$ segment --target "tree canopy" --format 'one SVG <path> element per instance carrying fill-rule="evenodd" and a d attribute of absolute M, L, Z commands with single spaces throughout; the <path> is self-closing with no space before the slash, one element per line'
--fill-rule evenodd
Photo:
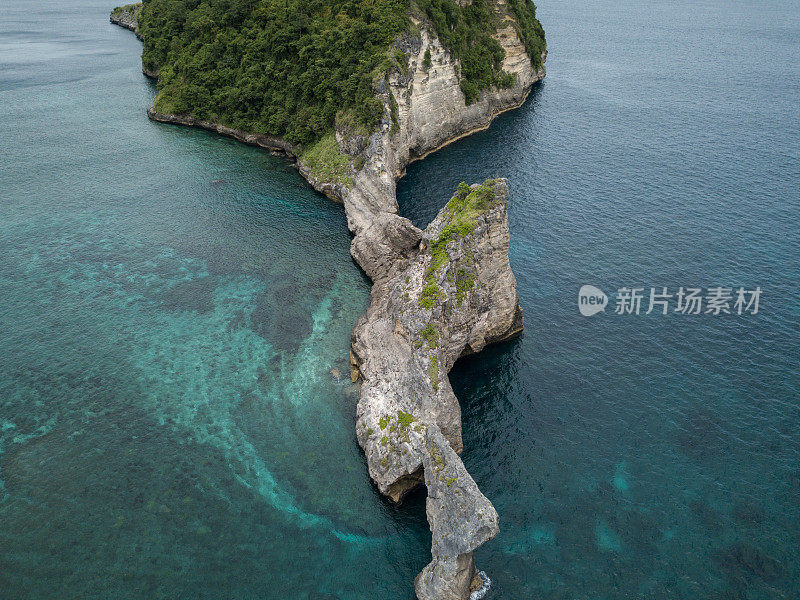
<path fill-rule="evenodd" d="M 375 98 L 374 83 L 394 66 L 404 67 L 405 57 L 391 47 L 399 35 L 411 28 L 410 14 L 416 14 L 430 21 L 444 43 L 462 63 L 462 86 L 467 102 L 474 101 L 482 88 L 513 84 L 513 77 L 501 70 L 503 50 L 491 36 L 497 28 L 493 0 L 474 0 L 470 6 L 460 7 L 452 0 L 144 0 L 138 27 L 144 39 L 143 67 L 159 73 L 159 91 L 154 108 L 165 113 L 191 114 L 200 119 L 216 121 L 243 130 L 277 135 L 303 147 L 320 139 L 332 129 L 339 110 L 371 130 L 381 119 L 383 105 Z M 541 31 L 531 0 L 516 0 L 511 2 L 521 26 L 531 29 L 521 36 L 530 51 Z"/>

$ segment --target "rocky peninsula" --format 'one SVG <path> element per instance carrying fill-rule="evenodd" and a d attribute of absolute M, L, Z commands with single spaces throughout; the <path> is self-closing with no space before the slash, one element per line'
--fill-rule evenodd
<path fill-rule="evenodd" d="M 507 217 L 508 187 L 502 178 L 471 186 L 463 184 L 424 232 L 398 214 L 395 186 L 408 164 L 468 134 L 487 127 L 496 115 L 522 105 L 534 83 L 545 77 L 544 67 L 535 67 L 520 35 L 520 28 L 506 0 L 492 0 L 498 26 L 493 35 L 503 50 L 502 71 L 514 80 L 510 85 L 485 89 L 469 104 L 461 83 L 462 64 L 449 51 L 429 22 L 411 15 L 412 29 L 397 38 L 392 49 L 398 65 L 375 83 L 374 94 L 383 107 L 379 125 L 370 132 L 338 118 L 334 132 L 309 150 L 273 136 L 245 131 L 183 113 L 168 113 L 151 106 L 149 118 L 162 122 L 198 126 L 293 157 L 300 172 L 315 189 L 344 205 L 352 240 L 351 255 L 373 282 L 370 307 L 352 332 L 351 379 L 361 383 L 355 432 L 367 458 L 369 473 L 380 491 L 395 501 L 423 482 L 427 488 L 426 512 L 432 533 L 432 560 L 414 581 L 420 600 L 465 600 L 479 584 L 472 551 L 498 533 L 498 514 L 461 463 L 461 411 L 446 374 L 460 357 L 521 333 L 524 323 L 508 258 L 509 234 Z M 111 21 L 138 32 L 135 4 L 112 12 Z"/>
<path fill-rule="evenodd" d="M 489 343 L 503 340 L 522 332 L 523 322 L 516 291 L 516 282 L 508 261 L 509 236 L 507 212 L 508 189 L 505 180 L 498 179 L 471 186 L 463 185 L 424 232 L 401 222 L 389 222 L 384 243 L 400 253 L 388 264 L 379 252 L 361 259 L 371 265 L 376 276 L 368 312 L 358 321 L 352 335 L 353 378 L 362 380 L 357 415 L 357 437 L 366 454 L 370 473 L 381 492 L 395 500 L 424 480 L 428 493 L 426 508 L 433 537 L 431 562 L 414 581 L 419 599 L 466 598 L 476 572 L 471 551 L 498 533 L 498 515 L 467 472 L 458 455 L 462 448 L 460 407 L 446 375 L 459 357 L 481 350 Z"/>

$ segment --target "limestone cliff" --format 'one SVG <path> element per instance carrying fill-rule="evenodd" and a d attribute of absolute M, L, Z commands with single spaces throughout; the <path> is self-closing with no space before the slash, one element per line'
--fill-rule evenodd
<path fill-rule="evenodd" d="M 516 75 L 516 83 L 509 89 L 484 91 L 477 102 L 467 105 L 459 84 L 458 63 L 443 46 L 436 35 L 419 22 L 420 36 L 408 36 L 397 44 L 408 57 L 408 73 L 395 71 L 379 91 L 387 108 L 380 130 L 361 143 L 365 148 L 360 154 L 365 160 L 361 169 L 353 172 L 354 186 L 340 192 L 347 211 L 349 228 L 356 235 L 372 222 L 371 215 L 381 212 L 396 213 L 395 185 L 409 163 L 455 140 L 488 126 L 495 116 L 524 102 L 533 83 L 544 77 L 544 69 L 534 69 L 502 0 L 498 0 L 498 10 L 503 16 L 504 27 L 499 30 L 497 36 L 506 53 L 503 69 Z M 339 131 L 336 138 L 344 152 L 351 153 L 352 143 L 344 132 Z M 425 54 L 430 51 L 430 66 L 426 67 Z"/>
<path fill-rule="evenodd" d="M 373 226 L 393 222 L 393 218 L 378 218 L 382 213 L 397 215 L 396 184 L 408 164 L 460 138 L 487 127 L 498 114 L 517 107 L 524 102 L 533 84 L 545 76 L 544 68 L 534 67 L 518 34 L 515 22 L 505 0 L 495 0 L 495 8 L 500 25 L 495 36 L 504 50 L 503 70 L 515 76 L 515 83 L 509 88 L 484 90 L 476 102 L 467 105 L 460 84 L 460 64 L 443 45 L 428 23 L 412 18 L 415 33 L 407 33 L 394 44 L 407 60 L 405 67 L 396 69 L 384 80 L 379 82 L 376 94 L 384 103 L 384 115 L 379 128 L 370 134 L 353 133 L 346 128 L 337 126 L 335 136 L 338 149 L 348 164 L 342 177 L 333 179 L 317 169 L 299 149 L 284 141 L 270 136 L 242 131 L 220 124 L 196 119 L 190 115 L 163 114 L 151 108 L 148 113 L 152 119 L 169 123 L 197 126 L 235 137 L 243 142 L 282 151 L 295 158 L 300 172 L 316 189 L 330 198 L 344 203 L 349 228 L 354 235 L 353 256 L 372 279 L 380 276 L 371 262 L 363 263 L 358 257 L 369 253 L 361 246 L 374 244 L 380 236 Z M 138 32 L 136 18 L 142 4 L 132 4 L 114 9 L 110 21 Z M 372 233 L 362 240 L 362 234 L 371 229 Z M 429 51 L 430 61 L 424 60 Z"/>
<path fill-rule="evenodd" d="M 421 600 L 466 600 L 475 572 L 472 551 L 498 532 L 498 515 L 465 469 L 458 455 L 462 449 L 460 408 L 446 375 L 461 355 L 480 351 L 486 344 L 510 337 L 522 331 L 522 314 L 517 300 L 515 279 L 508 262 L 507 185 L 502 179 L 459 190 L 424 232 L 399 215 L 394 187 L 408 164 L 461 137 L 488 126 L 495 116 L 524 102 L 533 84 L 544 77 L 544 69 L 535 69 L 525 49 L 505 0 L 494 0 L 500 25 L 495 36 L 505 51 L 503 70 L 516 76 L 511 88 L 484 90 L 477 101 L 467 106 L 459 81 L 460 66 L 426 22 L 415 20 L 413 30 L 394 44 L 407 60 L 406 68 L 397 68 L 378 84 L 376 94 L 385 107 L 379 129 L 368 134 L 337 125 L 333 146 L 344 172 L 332 178 L 308 156 L 283 140 L 198 120 L 189 115 L 161 114 L 150 108 L 150 118 L 169 123 L 198 126 L 295 157 L 299 171 L 318 191 L 344 204 L 349 228 L 354 235 L 350 252 L 374 283 L 370 307 L 353 330 L 351 360 L 353 381 L 362 381 L 357 412 L 357 437 L 367 457 L 370 474 L 381 492 L 397 501 L 411 488 L 424 482 L 428 489 L 427 514 L 432 533 L 432 560 L 414 581 L 417 594 Z M 136 30 L 128 19 L 117 23 Z"/>
<path fill-rule="evenodd" d="M 516 283 L 508 262 L 507 189 L 504 181 L 490 182 L 479 188 L 482 195 L 491 190 L 491 207 L 477 217 L 472 232 L 458 239 L 439 239 L 455 219 L 468 230 L 463 213 L 456 210 L 458 194 L 423 233 L 397 214 L 395 184 L 409 163 L 460 137 L 487 126 L 496 115 L 523 103 L 533 83 L 544 77 L 544 70 L 534 69 L 503 1 L 496 2 L 503 24 L 497 35 L 505 50 L 504 70 L 517 75 L 513 88 L 484 92 L 477 103 L 466 105 L 457 74 L 458 65 L 433 32 L 420 23 L 420 37 L 408 36 L 397 44 L 409 58 L 407 73 L 395 72 L 379 91 L 386 107 L 381 129 L 364 140 L 336 131 L 340 150 L 352 155 L 361 168 L 352 172 L 353 186 L 337 186 L 333 195 L 343 200 L 352 234 L 351 254 L 374 282 L 370 307 L 353 332 L 352 357 L 354 379 L 363 379 L 357 414 L 357 434 L 368 460 L 370 475 L 383 493 L 396 500 L 423 479 L 428 491 L 427 512 L 432 534 L 432 560 L 414 582 L 420 600 L 466 600 L 476 570 L 471 552 L 498 532 L 497 513 L 466 471 L 457 453 L 462 449 L 460 408 L 446 376 L 457 357 L 521 332 L 523 324 L 516 293 Z"/>
<path fill-rule="evenodd" d="M 494 117 L 523 103 L 533 84 L 545 76 L 544 68 L 536 70 L 533 66 L 503 0 L 497 0 L 497 9 L 503 25 L 497 32 L 497 37 L 505 51 L 503 69 L 517 77 L 512 88 L 484 91 L 477 102 L 467 106 L 458 76 L 459 64 L 444 47 L 433 31 L 418 21 L 419 35 L 408 35 L 397 42 L 397 46 L 408 58 L 408 71 L 396 70 L 377 90 L 385 105 L 384 118 L 379 130 L 367 138 L 354 138 L 346 131 L 338 130 L 336 136 L 341 150 L 354 158 L 353 163 L 361 167 L 350 172 L 354 185 L 338 187 L 331 195 L 344 202 L 349 227 L 355 236 L 353 243 L 353 255 L 373 280 L 380 275 L 370 263 L 365 264 L 358 259 L 362 252 L 360 246 L 373 244 L 375 232 L 361 239 L 362 235 L 375 224 L 375 215 L 382 213 L 397 214 L 396 184 L 408 164 L 449 143 L 488 126 Z M 304 167 L 301 158 L 300 167 L 314 184 L 313 171 Z M 425 58 L 427 51 L 430 57 L 429 66 Z"/>
<path fill-rule="evenodd" d="M 471 551 L 498 533 L 497 514 L 464 467 L 457 453 L 462 449 L 460 408 L 446 375 L 460 355 L 479 351 L 488 343 L 505 339 L 522 331 L 515 279 L 508 260 L 509 234 L 506 209 L 508 192 L 505 180 L 488 180 L 481 185 L 461 186 L 452 199 L 420 236 L 413 229 L 393 230 L 392 239 L 403 239 L 399 245 L 416 249 L 392 263 L 383 277 L 374 284 L 370 308 L 357 324 L 352 335 L 352 361 L 362 381 L 357 413 L 357 437 L 366 454 L 370 474 L 382 492 L 396 500 L 423 479 L 428 489 L 427 512 L 432 534 L 432 560 L 414 582 L 419 599 L 462 599 L 468 597 L 470 583 L 476 573 Z"/>

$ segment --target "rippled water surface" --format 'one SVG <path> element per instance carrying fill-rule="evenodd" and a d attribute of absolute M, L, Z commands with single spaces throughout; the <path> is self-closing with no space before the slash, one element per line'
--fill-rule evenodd
<path fill-rule="evenodd" d="M 151 123 L 143 113 L 155 91 L 139 72 L 140 43 L 130 33 L 107 24 L 108 5 L 96 0 L 58 4 L 12 0 L 0 8 L 0 349 L 0 598 L 411 599 L 411 580 L 428 560 L 429 537 L 421 493 L 398 511 L 375 494 L 352 431 L 356 396 L 346 376 L 349 329 L 367 306 L 369 285 L 350 258 L 343 210 L 313 192 L 285 161 L 208 133 Z M 548 77 L 522 109 L 503 116 L 490 128 L 411 167 L 399 190 L 402 212 L 422 225 L 431 219 L 459 182 L 506 175 L 511 181 L 512 260 L 528 325 L 525 336 L 457 366 L 452 381 L 464 408 L 466 465 L 501 515 L 501 534 L 475 554 L 493 582 L 490 598 L 604 599 L 631 598 L 795 599 L 800 591 L 800 123 L 800 14 L 795 3 L 542 2 L 538 11 L 549 36 Z M 759 315 L 578 315 L 576 292 L 586 282 L 611 292 L 623 286 L 762 286 Z"/>

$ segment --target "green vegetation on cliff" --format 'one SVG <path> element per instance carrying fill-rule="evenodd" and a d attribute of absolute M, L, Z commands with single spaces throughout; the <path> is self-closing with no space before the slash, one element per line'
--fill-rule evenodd
<path fill-rule="evenodd" d="M 502 62 L 505 55 L 500 43 L 492 36 L 496 33 L 499 19 L 495 12 L 495 2 L 487 0 L 473 0 L 472 4 L 462 7 L 458 6 L 453 0 L 418 0 L 418 4 L 433 24 L 443 44 L 461 63 L 461 86 L 467 104 L 471 104 L 478 99 L 480 91 L 490 86 L 495 86 L 503 88 L 512 86 L 515 81 L 514 75 L 502 71 Z"/>
<path fill-rule="evenodd" d="M 130 14 L 134 19 L 138 19 L 140 15 L 142 6 L 141 2 L 133 3 L 117 7 L 112 10 L 111 16 L 117 18 L 122 17 L 124 13 Z"/>
<path fill-rule="evenodd" d="M 422 291 L 417 304 L 423 308 L 433 308 L 447 297 L 435 281 L 438 270 L 450 262 L 446 246 L 452 241 L 458 240 L 474 232 L 478 219 L 496 205 L 495 196 L 497 180 L 488 178 L 482 184 L 472 187 L 464 182 L 460 183 L 455 194 L 446 205 L 444 212 L 448 220 L 442 227 L 438 236 L 430 245 L 431 260 L 426 272 Z M 460 268 L 456 275 L 457 306 L 461 306 L 466 295 L 475 286 L 475 277 L 471 270 Z M 473 260 L 472 253 L 468 248 L 464 254 L 463 263 L 471 268 Z"/>
<path fill-rule="evenodd" d="M 222 122 L 235 128 L 280 136 L 296 144 L 310 144 L 331 130 L 338 109 L 353 108 L 358 119 L 372 129 L 381 117 L 382 104 L 374 98 L 373 85 L 375 71 L 388 62 L 387 50 L 397 35 L 408 28 L 407 1 L 391 0 L 372 2 L 356 0 L 157 0 L 145 0 L 139 28 L 144 38 L 143 64 L 146 70 L 159 72 L 159 93 L 154 107 L 159 111 L 191 114 L 200 119 Z"/>
<path fill-rule="evenodd" d="M 408 70 L 407 57 L 393 45 L 403 33 L 412 30 L 410 15 L 428 21 L 461 64 L 462 88 L 468 103 L 476 100 L 482 88 L 513 85 L 514 77 L 502 71 L 503 50 L 493 36 L 499 22 L 494 0 L 476 0 L 462 8 L 453 0 L 144 0 L 138 27 L 144 39 L 143 64 L 146 71 L 160 74 L 155 109 L 162 113 L 191 114 L 198 119 L 218 122 L 245 131 L 275 135 L 307 148 L 331 133 L 338 115 L 372 132 L 383 115 L 383 103 L 375 97 L 375 87 L 391 69 Z M 532 0 L 509 0 L 528 50 L 543 41 Z"/>
<path fill-rule="evenodd" d="M 350 163 L 349 157 L 341 153 L 333 132 L 329 132 L 302 154 L 304 162 L 311 170 L 315 177 L 321 180 L 344 184 L 352 187 L 353 179 L 348 175 Z"/>
<path fill-rule="evenodd" d="M 536 8 L 532 0 L 506 0 L 517 23 L 516 27 L 520 38 L 524 44 L 527 52 L 535 68 L 541 67 L 543 63 L 543 54 L 546 49 L 545 33 L 540 23 L 536 17 Z"/>

